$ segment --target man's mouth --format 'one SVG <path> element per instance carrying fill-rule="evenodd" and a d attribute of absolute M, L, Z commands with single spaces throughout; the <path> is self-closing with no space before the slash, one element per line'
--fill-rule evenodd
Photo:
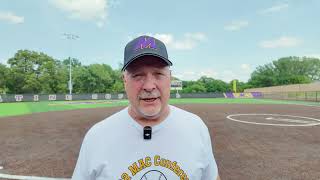
<path fill-rule="evenodd" d="M 148 102 L 152 102 L 156 100 L 157 99 L 159 98 L 141 98 L 141 100 Z"/>

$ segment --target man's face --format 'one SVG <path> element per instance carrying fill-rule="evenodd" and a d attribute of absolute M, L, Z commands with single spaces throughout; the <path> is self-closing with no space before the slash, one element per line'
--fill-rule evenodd
<path fill-rule="evenodd" d="M 130 102 L 133 113 L 137 116 L 141 118 L 148 119 L 155 119 L 160 117 L 164 112 L 167 106 L 170 95 L 170 85 L 171 73 L 168 66 L 163 61 L 156 57 L 150 56 L 143 56 L 130 64 L 125 71 L 123 76 L 125 88 L 128 98 Z"/>

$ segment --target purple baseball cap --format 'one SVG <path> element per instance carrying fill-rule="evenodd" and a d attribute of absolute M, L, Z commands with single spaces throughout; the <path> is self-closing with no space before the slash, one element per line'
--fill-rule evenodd
<path fill-rule="evenodd" d="M 168 56 L 165 44 L 161 41 L 153 37 L 147 36 L 140 36 L 129 42 L 126 46 L 124 52 L 124 62 L 122 70 L 123 71 L 127 68 L 130 63 L 139 58 L 143 56 L 154 56 L 160 58 L 170 66 L 172 65 L 172 63 L 168 58 Z"/>

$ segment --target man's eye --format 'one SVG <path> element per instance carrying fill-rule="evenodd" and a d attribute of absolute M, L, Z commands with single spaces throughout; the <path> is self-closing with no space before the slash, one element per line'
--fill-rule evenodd
<path fill-rule="evenodd" d="M 135 78 L 142 77 L 142 75 L 140 74 L 135 74 L 131 77 Z"/>

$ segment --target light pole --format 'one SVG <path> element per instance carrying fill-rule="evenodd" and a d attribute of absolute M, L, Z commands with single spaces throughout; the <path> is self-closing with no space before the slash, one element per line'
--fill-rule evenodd
<path fill-rule="evenodd" d="M 72 62 L 71 55 L 69 55 L 69 84 L 68 82 L 69 93 L 71 96 L 72 92 Z M 75 40 L 79 38 L 79 36 L 74 34 L 66 33 L 64 33 L 63 36 L 68 40 Z M 70 44 L 70 50 L 71 48 L 71 42 Z"/>

